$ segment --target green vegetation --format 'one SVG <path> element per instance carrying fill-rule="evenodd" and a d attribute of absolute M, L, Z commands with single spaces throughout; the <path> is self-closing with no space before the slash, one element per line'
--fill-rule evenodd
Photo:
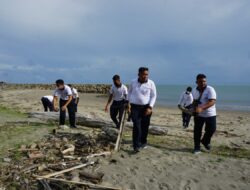
<path fill-rule="evenodd" d="M 29 122 L 26 114 L 10 109 L 0 106 L 0 142 L 1 140 L 0 147 L 0 157 L 3 157 L 8 156 L 8 150 L 13 149 L 19 148 L 21 144 L 30 144 L 35 141 L 36 141 L 41 138 L 45 135 L 49 133 L 50 130 L 52 130 L 53 124 L 50 123 L 46 124 L 33 122 Z"/>

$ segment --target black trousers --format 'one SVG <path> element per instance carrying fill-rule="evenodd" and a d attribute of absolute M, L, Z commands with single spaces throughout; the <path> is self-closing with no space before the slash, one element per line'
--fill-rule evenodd
<path fill-rule="evenodd" d="M 75 112 L 77 112 L 78 103 L 77 105 L 76 100 L 75 98 L 74 98 L 73 100 Z"/>
<path fill-rule="evenodd" d="M 75 126 L 75 111 L 73 99 L 68 105 L 67 107 L 68 111 L 70 126 L 73 127 Z M 67 111 L 62 111 L 62 109 L 61 108 L 66 104 L 67 100 L 64 100 L 60 99 L 60 117 L 59 122 L 60 120 L 60 125 L 64 125 L 65 124 L 66 112 Z"/>
<path fill-rule="evenodd" d="M 206 118 L 204 117 L 195 116 L 197 117 L 194 117 L 194 146 L 195 150 L 200 150 L 200 143 L 201 141 L 204 145 L 208 145 L 211 143 L 211 139 L 213 135 L 216 130 L 216 116 Z M 205 123 L 205 132 L 202 138 L 202 130 Z"/>
<path fill-rule="evenodd" d="M 119 128 L 122 121 L 122 117 L 125 110 L 125 101 L 121 100 L 123 101 L 113 101 L 113 102 L 110 108 L 110 114 L 111 118 L 115 124 L 117 128 Z M 118 119 L 117 121 L 117 117 L 118 115 Z"/>
<path fill-rule="evenodd" d="M 48 110 L 53 111 L 53 106 L 52 102 L 50 102 L 48 98 L 42 97 L 41 99 L 44 109 L 45 112 L 49 111 L 47 110 L 50 109 Z"/>
<path fill-rule="evenodd" d="M 182 112 L 183 126 L 188 127 L 191 119 L 191 115 L 184 112 Z M 189 109 L 193 106 L 191 105 L 187 106 L 184 108 Z"/>
<path fill-rule="evenodd" d="M 140 148 L 140 146 L 147 143 L 148 130 L 149 128 L 150 123 L 151 115 L 146 116 L 145 113 L 145 112 L 148 107 L 148 105 L 146 105 L 144 106 L 131 104 L 131 116 L 133 123 L 133 145 L 134 149 L 136 148 Z"/>

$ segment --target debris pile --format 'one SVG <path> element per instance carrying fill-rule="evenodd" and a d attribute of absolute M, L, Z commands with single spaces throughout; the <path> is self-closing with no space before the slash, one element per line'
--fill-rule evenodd
<path fill-rule="evenodd" d="M 3 159 L 4 164 L 0 167 L 0 187 L 4 185 L 5 189 L 31 189 L 29 190 L 38 189 L 84 189 L 94 188 L 105 189 L 120 189 L 118 188 L 101 186 L 101 184 L 104 173 L 97 171 L 100 156 L 111 156 L 111 152 L 114 148 L 114 144 L 106 138 L 105 133 L 102 133 L 94 135 L 75 133 L 58 132 L 53 134 L 48 135 L 38 142 L 32 143 L 29 145 L 21 145 L 18 150 L 12 150 L 9 152 L 9 156 Z"/>

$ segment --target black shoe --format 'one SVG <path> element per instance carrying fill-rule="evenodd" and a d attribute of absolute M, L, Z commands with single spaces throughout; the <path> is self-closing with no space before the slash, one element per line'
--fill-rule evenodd
<path fill-rule="evenodd" d="M 77 128 L 79 127 L 75 126 L 71 126 L 70 128 L 78 129 Z"/>
<path fill-rule="evenodd" d="M 205 143 L 201 142 L 207 151 L 210 151 L 211 149 L 211 145 L 209 144 L 206 145 Z"/>
<path fill-rule="evenodd" d="M 148 147 L 146 143 L 144 145 L 143 143 L 140 147 L 140 149 L 147 149 Z"/>
<path fill-rule="evenodd" d="M 139 148 L 134 148 L 134 153 L 139 153 L 140 152 Z"/>
<path fill-rule="evenodd" d="M 200 149 L 194 149 L 193 153 L 194 155 L 198 155 L 202 153 L 201 152 Z"/>

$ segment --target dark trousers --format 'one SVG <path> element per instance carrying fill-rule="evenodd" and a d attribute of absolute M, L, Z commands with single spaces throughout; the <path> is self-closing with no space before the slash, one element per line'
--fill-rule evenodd
<path fill-rule="evenodd" d="M 73 101 L 74 105 L 75 112 L 77 112 L 78 103 L 77 105 L 76 100 L 75 98 L 71 101 Z"/>
<path fill-rule="evenodd" d="M 122 121 L 122 117 L 125 109 L 125 101 L 113 101 L 113 102 L 110 108 L 110 114 L 111 118 L 115 124 L 117 128 L 119 128 Z M 117 117 L 118 115 L 118 119 L 117 121 Z"/>
<path fill-rule="evenodd" d="M 191 117 L 191 115 L 184 112 L 182 112 L 183 126 L 187 128 L 189 125 Z M 189 109 L 193 106 L 191 105 L 187 106 L 184 108 Z"/>
<path fill-rule="evenodd" d="M 70 126 L 73 127 L 75 126 L 75 111 L 73 99 L 68 105 L 67 107 L 68 111 Z M 65 124 L 66 112 L 67 111 L 62 111 L 62 109 L 61 108 L 66 104 L 67 100 L 64 100 L 60 99 L 60 125 L 64 125 Z"/>
<path fill-rule="evenodd" d="M 149 128 L 151 115 L 146 116 L 145 113 L 145 112 L 148 107 L 146 104 L 146 106 L 134 105 L 132 103 L 131 108 L 131 115 L 133 123 L 133 145 L 134 149 L 139 148 L 140 148 L 140 146 L 147 143 L 148 130 Z"/>
<path fill-rule="evenodd" d="M 50 109 L 48 110 L 53 111 L 53 105 L 49 100 L 48 98 L 42 97 L 42 99 L 41 99 L 44 109 L 45 112 L 49 111 L 47 110 Z"/>
<path fill-rule="evenodd" d="M 213 135 L 216 130 L 216 116 L 206 118 L 204 117 L 195 116 L 197 117 L 194 117 L 194 146 L 196 150 L 200 150 L 200 143 L 201 141 L 204 145 L 208 145 L 211 143 L 211 139 Z M 202 135 L 202 130 L 205 123 L 205 132 L 203 136 L 203 138 Z M 202 138 L 201 140 L 201 136 Z"/>

